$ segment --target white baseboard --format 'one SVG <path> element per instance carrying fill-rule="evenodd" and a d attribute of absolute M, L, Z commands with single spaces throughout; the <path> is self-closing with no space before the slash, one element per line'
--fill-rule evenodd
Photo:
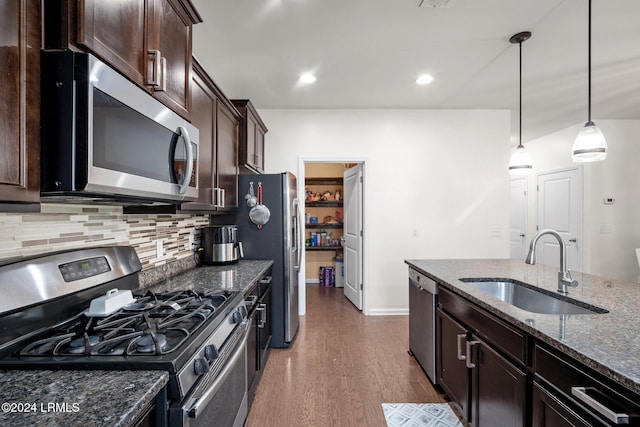
<path fill-rule="evenodd" d="M 368 314 L 372 316 L 381 316 L 402 315 L 408 315 L 409 313 L 409 309 L 404 309 L 397 308 L 399 309 L 371 309 Z"/>

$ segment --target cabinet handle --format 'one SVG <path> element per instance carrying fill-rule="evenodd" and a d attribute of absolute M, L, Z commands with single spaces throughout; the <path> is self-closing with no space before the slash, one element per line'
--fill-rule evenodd
<path fill-rule="evenodd" d="M 463 355 L 462 354 L 462 347 L 461 340 L 466 338 L 466 334 L 458 334 L 457 337 L 457 356 L 459 360 L 465 360 L 467 356 Z"/>
<path fill-rule="evenodd" d="M 272 279 L 272 276 L 266 276 L 261 279 L 260 278 L 260 283 L 263 284 L 267 284 L 271 283 Z"/>
<path fill-rule="evenodd" d="M 148 50 L 149 60 L 150 66 L 147 71 L 147 84 L 154 87 L 156 89 L 160 86 L 161 82 L 160 77 L 162 70 L 161 60 L 162 58 L 160 50 L 154 49 Z"/>
<path fill-rule="evenodd" d="M 212 193 L 213 203 L 214 207 L 224 208 L 224 190 L 220 188 L 214 188 Z"/>
<path fill-rule="evenodd" d="M 166 91 L 167 69 L 167 65 L 166 58 L 161 56 L 160 61 L 161 66 L 160 69 L 160 73 L 159 86 L 154 90 L 159 91 Z"/>
<path fill-rule="evenodd" d="M 256 310 L 260 312 L 260 318 L 258 326 L 258 328 L 264 328 L 265 325 L 267 321 L 267 313 L 266 311 L 267 305 L 263 303 L 260 303 L 256 309 Z"/>
<path fill-rule="evenodd" d="M 617 413 L 587 394 L 587 390 L 597 390 L 591 387 L 571 387 L 571 393 L 584 403 L 611 421 L 616 424 L 629 424 L 629 415 L 624 413 Z"/>
<path fill-rule="evenodd" d="M 259 296 L 251 295 L 245 299 L 246 304 L 250 306 L 253 306 L 257 301 Z"/>
<path fill-rule="evenodd" d="M 472 357 L 471 353 L 472 349 L 472 345 L 473 346 L 480 343 L 479 341 L 467 341 L 466 346 L 466 364 L 467 368 L 472 369 L 476 367 L 476 364 L 471 362 Z"/>

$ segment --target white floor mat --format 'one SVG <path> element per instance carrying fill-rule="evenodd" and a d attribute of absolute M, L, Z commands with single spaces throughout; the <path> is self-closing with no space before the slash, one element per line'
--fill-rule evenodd
<path fill-rule="evenodd" d="M 448 403 L 429 403 L 425 404 L 407 403 L 383 403 L 382 407 L 388 427 L 464 427 L 458 417 Z"/>

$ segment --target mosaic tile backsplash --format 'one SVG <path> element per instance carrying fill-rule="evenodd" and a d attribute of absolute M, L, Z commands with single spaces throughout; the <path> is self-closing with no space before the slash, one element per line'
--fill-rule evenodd
<path fill-rule="evenodd" d="M 42 213 L 0 213 L 0 261 L 23 255 L 32 255 L 62 250 L 101 246 L 129 245 L 134 247 L 141 261 L 144 271 L 155 269 L 161 271 L 169 264 L 188 264 L 193 258 L 192 242 L 198 246 L 200 242 L 200 233 L 199 229 L 209 225 L 209 217 L 205 215 L 196 216 L 181 214 L 174 215 L 164 214 L 123 214 L 120 206 L 41 204 Z M 157 241 L 162 241 L 163 251 L 162 256 L 157 256 Z"/>

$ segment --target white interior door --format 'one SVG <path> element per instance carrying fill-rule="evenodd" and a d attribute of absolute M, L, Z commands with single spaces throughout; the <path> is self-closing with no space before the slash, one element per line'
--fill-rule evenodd
<path fill-rule="evenodd" d="M 582 258 L 581 254 L 582 236 L 582 182 L 580 170 L 577 168 L 573 169 L 539 174 L 538 179 L 538 231 L 544 229 L 553 229 L 560 233 L 567 244 L 567 267 L 572 270 L 582 271 Z M 543 236 L 538 243 L 536 248 L 537 262 L 552 265 L 559 266 L 559 245 L 556 239 L 551 236 Z"/>
<path fill-rule="evenodd" d="M 363 239 L 362 233 L 363 227 L 362 215 L 363 203 L 363 194 L 362 190 L 363 186 L 363 168 L 361 164 L 344 171 L 344 179 L 344 268 L 345 274 L 344 295 L 360 310 L 362 310 L 363 302 L 362 290 L 363 286 L 363 267 L 362 263 Z"/>
<path fill-rule="evenodd" d="M 527 247 L 526 249 L 527 238 L 526 234 L 527 204 L 527 181 L 526 177 L 520 177 L 516 178 L 512 178 L 510 182 L 511 187 L 510 194 L 510 228 L 509 232 L 510 246 L 510 257 L 513 259 L 525 260 Z"/>

